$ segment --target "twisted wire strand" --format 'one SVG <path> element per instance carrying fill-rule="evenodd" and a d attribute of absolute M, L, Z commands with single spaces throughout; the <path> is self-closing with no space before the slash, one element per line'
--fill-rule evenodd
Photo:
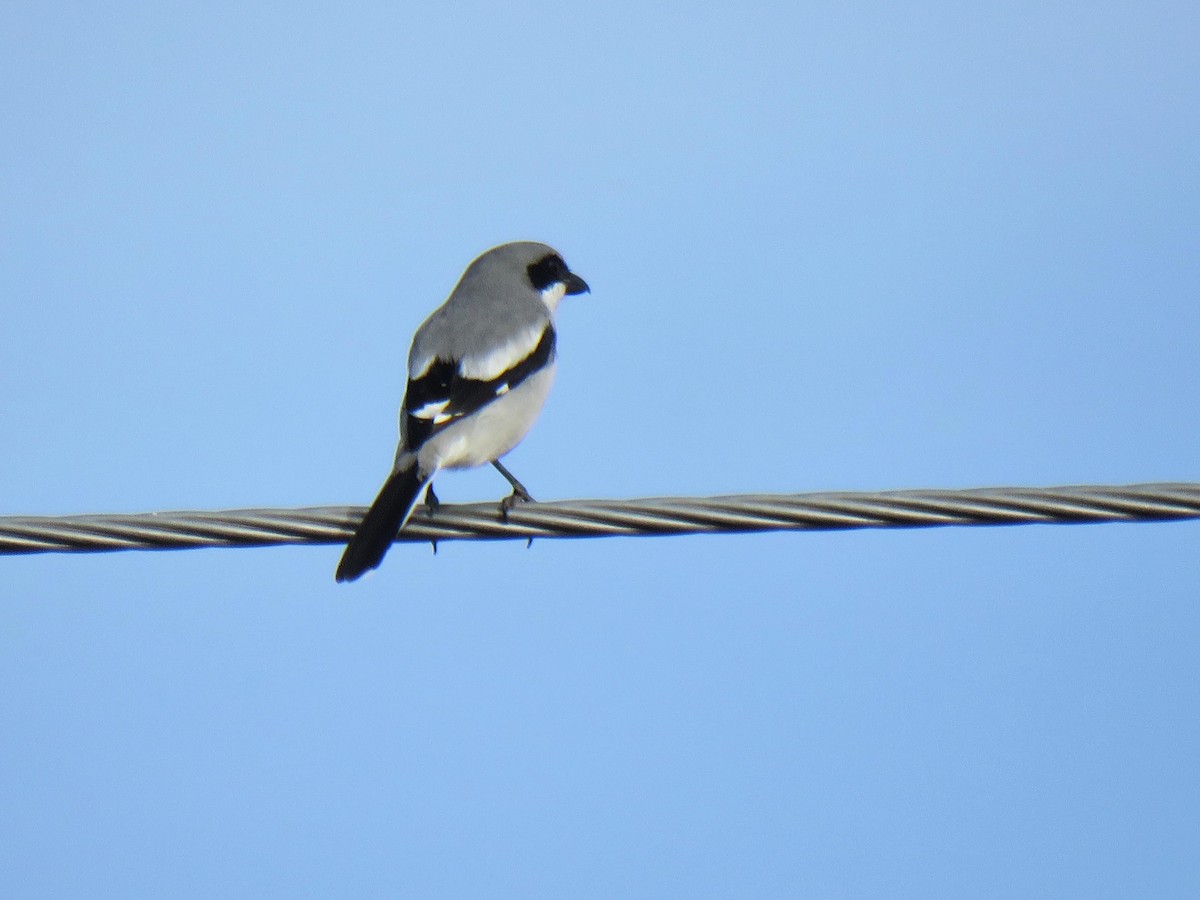
<path fill-rule="evenodd" d="M 1132 485 L 824 493 L 541 502 L 516 506 L 503 522 L 496 503 L 441 505 L 432 513 L 421 506 L 397 537 L 398 542 L 586 537 L 945 526 L 1164 521 L 1200 518 L 1200 483 L 1157 483 Z M 366 510 L 362 507 L 330 506 L 295 509 L 254 509 L 123 514 L 0 517 L 0 554 L 262 546 L 280 544 L 338 544 L 346 542 Z"/>

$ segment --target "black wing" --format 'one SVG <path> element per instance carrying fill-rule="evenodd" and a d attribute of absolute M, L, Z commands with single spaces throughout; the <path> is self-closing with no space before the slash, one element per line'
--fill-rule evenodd
<path fill-rule="evenodd" d="M 407 447 L 417 448 L 439 431 L 455 421 L 476 411 L 516 387 L 551 361 L 555 353 L 556 335 L 553 325 L 547 323 L 541 339 L 531 352 L 495 378 L 484 380 L 463 377 L 460 372 L 459 361 L 436 359 L 421 377 L 409 380 L 403 407 Z"/>

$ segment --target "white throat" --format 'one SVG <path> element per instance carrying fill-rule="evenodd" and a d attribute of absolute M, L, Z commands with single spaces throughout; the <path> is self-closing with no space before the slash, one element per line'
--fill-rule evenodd
<path fill-rule="evenodd" d="M 562 282 L 557 282 L 540 291 L 540 295 L 542 300 L 553 315 L 556 311 L 559 303 L 565 295 L 566 291 L 566 284 Z"/>

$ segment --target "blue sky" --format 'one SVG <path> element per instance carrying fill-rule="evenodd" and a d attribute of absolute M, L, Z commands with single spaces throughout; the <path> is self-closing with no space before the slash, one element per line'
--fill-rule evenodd
<path fill-rule="evenodd" d="M 0 386 L 0 515 L 368 503 L 390 466 L 409 336 L 480 250 L 510 239 L 546 240 L 593 286 L 560 310 L 559 379 L 539 426 L 506 461 L 539 498 L 1197 480 L 1200 284 L 1200 15 L 1195 4 L 546 4 L 60 4 L 8 3 L 0 13 Z M 639 539 L 396 547 L 371 579 L 335 586 L 335 547 L 0 558 L 0 893 L 10 896 L 980 896 L 1193 897 L 1200 889 L 1199 524 L 1160 524 Z M 444 502 L 499 498 L 506 486 L 493 471 L 440 478 Z"/>

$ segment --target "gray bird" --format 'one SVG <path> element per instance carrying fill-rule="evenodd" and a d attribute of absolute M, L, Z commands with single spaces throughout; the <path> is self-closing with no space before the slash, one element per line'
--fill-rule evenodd
<path fill-rule="evenodd" d="M 492 463 L 511 484 L 514 492 L 500 504 L 505 515 L 516 500 L 532 500 L 527 491 L 498 460 L 520 443 L 535 421 L 552 385 L 556 364 L 554 316 L 561 298 L 589 291 L 588 283 L 570 271 L 560 255 L 546 244 L 514 241 L 486 251 L 469 265 L 444 303 L 416 331 L 408 357 L 408 384 L 400 415 L 400 439 L 392 472 L 345 549 L 336 572 L 336 581 L 350 581 L 379 565 L 398 532 L 407 521 L 423 488 L 428 485 L 427 502 L 432 508 L 438 503 L 430 482 L 441 469 L 467 468 Z"/>

